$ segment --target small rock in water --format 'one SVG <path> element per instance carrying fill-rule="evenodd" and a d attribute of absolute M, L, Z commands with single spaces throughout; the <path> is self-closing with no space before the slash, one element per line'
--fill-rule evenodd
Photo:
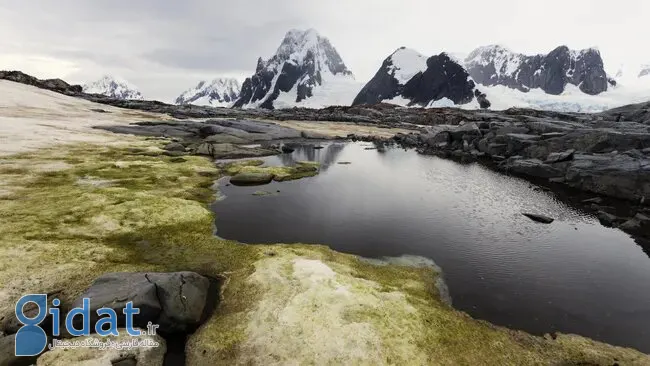
<path fill-rule="evenodd" d="M 343 161 L 342 162 L 338 162 L 337 164 L 344 165 L 350 165 L 351 163 L 352 162 Z"/>
<path fill-rule="evenodd" d="M 313 149 L 322 149 L 325 147 L 321 146 L 314 146 Z"/>
<path fill-rule="evenodd" d="M 292 153 L 296 150 L 295 149 L 289 146 L 285 145 L 283 145 L 281 149 L 282 152 L 285 153 Z"/>
<path fill-rule="evenodd" d="M 547 216 L 537 214 L 527 213 L 521 213 L 525 216 L 529 218 L 534 221 L 546 224 L 551 224 L 554 220 L 554 219 Z"/>
<path fill-rule="evenodd" d="M 590 204 L 601 204 L 603 201 L 603 199 L 599 197 L 597 197 L 595 198 L 587 199 L 582 201 L 583 203 Z"/>
<path fill-rule="evenodd" d="M 254 196 L 267 196 L 274 195 L 274 193 L 267 191 L 257 191 L 251 194 Z"/>

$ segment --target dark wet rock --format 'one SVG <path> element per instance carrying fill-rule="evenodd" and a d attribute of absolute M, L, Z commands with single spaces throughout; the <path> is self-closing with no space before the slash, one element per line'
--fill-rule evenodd
<path fill-rule="evenodd" d="M 482 134 L 477 124 L 473 122 L 469 122 L 459 126 L 456 128 L 448 132 L 450 135 L 452 140 L 459 141 L 465 138 L 470 140 L 474 138 L 478 138 L 482 136 Z"/>
<path fill-rule="evenodd" d="M 262 185 L 270 183 L 274 178 L 273 174 L 269 173 L 261 172 L 243 172 L 235 175 L 230 178 L 230 183 L 234 185 L 244 186 L 253 185 Z"/>
<path fill-rule="evenodd" d="M 282 146 L 281 149 L 282 152 L 285 153 L 289 154 L 294 152 L 295 150 L 295 148 L 286 144 Z"/>
<path fill-rule="evenodd" d="M 536 177 L 543 178 L 550 178 L 561 177 L 565 174 L 562 170 L 547 164 L 537 159 L 522 159 L 520 160 L 513 161 L 506 165 L 506 170 L 514 173 Z"/>
<path fill-rule="evenodd" d="M 604 200 L 600 197 L 596 197 L 594 198 L 586 199 L 582 201 L 582 203 L 589 204 L 601 204 L 603 201 Z"/>
<path fill-rule="evenodd" d="M 604 211 L 600 211 L 596 214 L 601 224 L 608 227 L 614 227 L 620 220 L 620 218 L 612 214 L 608 213 Z"/>
<path fill-rule="evenodd" d="M 336 164 L 343 165 L 350 165 L 351 163 L 352 162 L 342 161 L 340 162 L 339 162 Z"/>
<path fill-rule="evenodd" d="M 100 277 L 74 302 L 73 307 L 82 307 L 82 298 L 90 298 L 91 314 L 95 314 L 95 310 L 104 307 L 108 307 L 115 310 L 118 315 L 118 325 L 123 326 L 124 317 L 120 315 L 128 302 L 132 301 L 134 307 L 140 308 L 140 314 L 134 316 L 134 321 L 137 326 L 145 329 L 149 321 L 160 325 L 160 332 L 182 332 L 197 326 L 200 322 L 207 299 L 210 282 L 207 278 L 192 272 L 178 272 L 174 273 L 109 273 Z M 97 319 L 96 315 L 92 319 L 91 324 L 95 323 Z"/>
<path fill-rule="evenodd" d="M 508 148 L 508 144 L 496 143 L 492 143 L 488 144 L 486 153 L 493 156 L 504 156 Z"/>
<path fill-rule="evenodd" d="M 551 152 L 544 163 L 551 164 L 572 160 L 575 153 L 575 149 L 571 149 L 562 152 L 552 153 Z"/>
<path fill-rule="evenodd" d="M 640 229 L 642 224 L 642 222 L 635 218 L 633 218 L 626 221 L 622 224 L 620 225 L 620 229 L 624 230 L 625 231 L 636 231 Z"/>
<path fill-rule="evenodd" d="M 534 221 L 546 224 L 551 224 L 554 220 L 554 219 L 544 215 L 529 213 L 523 213 L 521 214 L 529 218 Z"/>

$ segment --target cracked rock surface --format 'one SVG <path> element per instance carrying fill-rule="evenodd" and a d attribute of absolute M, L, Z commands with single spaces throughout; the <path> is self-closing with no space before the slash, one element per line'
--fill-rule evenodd
<path fill-rule="evenodd" d="M 96 316 L 92 317 L 96 310 L 103 307 L 111 308 L 118 313 L 118 325 L 124 325 L 124 318 L 122 312 L 128 302 L 133 300 L 133 307 L 140 309 L 140 314 L 134 316 L 136 326 L 146 328 L 148 322 L 160 325 L 159 331 L 167 333 L 184 332 L 198 325 L 200 321 L 207 299 L 210 281 L 205 277 L 193 272 L 176 272 L 174 273 L 109 273 L 98 278 L 74 303 L 73 307 L 81 307 L 83 298 L 90 298 L 91 312 L 91 323 L 92 327 L 97 320 Z"/>

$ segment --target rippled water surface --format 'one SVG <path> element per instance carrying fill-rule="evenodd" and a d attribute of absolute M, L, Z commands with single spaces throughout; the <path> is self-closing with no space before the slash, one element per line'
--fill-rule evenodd
<path fill-rule="evenodd" d="M 220 186 L 225 199 L 214 204 L 219 236 L 248 243 L 309 243 L 326 244 L 339 251 L 370 257 L 417 255 L 433 259 L 443 270 L 455 307 L 476 317 L 498 324 L 539 334 L 550 332 L 576 333 L 612 343 L 650 352 L 650 258 L 626 233 L 601 226 L 596 219 L 559 201 L 553 194 L 535 189 L 526 181 L 501 175 L 476 164 L 466 165 L 397 149 L 381 152 L 365 149 L 369 144 L 341 144 L 333 143 L 320 150 L 309 147 L 300 148 L 295 153 L 265 159 L 270 165 L 291 164 L 300 160 L 313 160 L 322 162 L 321 174 L 316 177 L 255 187 Z M 553 217 L 557 220 L 550 225 L 538 224 L 521 215 L 521 212 L 535 212 Z M 277 195 L 259 197 L 251 194 L 260 189 Z"/>

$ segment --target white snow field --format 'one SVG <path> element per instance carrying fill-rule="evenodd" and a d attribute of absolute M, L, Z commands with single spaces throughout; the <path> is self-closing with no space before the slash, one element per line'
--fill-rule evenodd
<path fill-rule="evenodd" d="M 119 139 L 123 141 L 126 137 L 91 128 L 100 125 L 126 124 L 134 122 L 168 117 L 151 113 L 121 109 L 95 103 L 27 85 L 4 80 L 0 80 L 0 137 L 0 156 L 18 153 L 49 146 L 55 144 L 81 142 L 106 143 L 114 142 Z M 110 113 L 103 113 L 92 111 L 92 109 L 100 109 Z"/>
<path fill-rule="evenodd" d="M 623 82 L 598 95 L 589 95 L 580 91 L 578 87 L 570 84 L 565 87 L 565 91 L 559 95 L 547 94 L 540 89 L 533 89 L 528 92 L 523 92 L 500 85 L 490 86 L 478 85 L 478 89 L 487 94 L 488 100 L 492 103 L 491 110 L 504 110 L 512 107 L 569 112 L 594 113 L 625 105 L 650 101 L 650 76 L 647 81 L 642 78 L 633 81 Z M 456 105 L 448 99 L 441 99 L 430 104 L 428 108 L 455 107 L 465 109 L 479 109 L 476 100 L 464 105 Z M 403 106 L 407 106 L 411 101 L 402 97 L 398 97 L 385 102 Z"/>
<path fill-rule="evenodd" d="M 312 96 L 296 103 L 297 89 L 300 83 L 298 81 L 289 92 L 282 92 L 274 102 L 274 107 L 279 109 L 286 108 L 300 107 L 309 108 L 324 108 L 330 106 L 342 105 L 349 106 L 356 96 L 363 87 L 364 83 L 356 81 L 353 77 L 344 75 L 334 75 L 329 72 L 330 71 L 326 69 L 321 71 L 322 80 L 322 84 L 314 87 L 312 91 Z"/>

